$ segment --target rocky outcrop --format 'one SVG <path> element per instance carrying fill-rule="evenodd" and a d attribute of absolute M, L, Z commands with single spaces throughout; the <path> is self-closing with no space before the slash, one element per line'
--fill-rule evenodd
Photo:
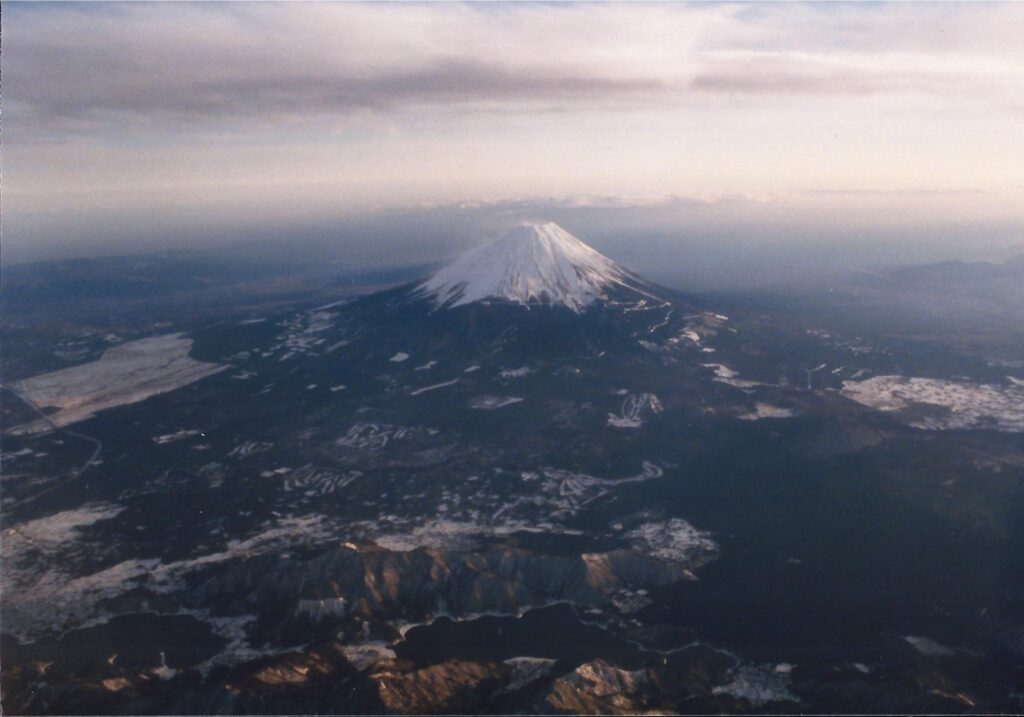
<path fill-rule="evenodd" d="M 581 714 L 636 714 L 645 711 L 651 691 L 647 672 L 643 670 L 629 671 L 617 668 L 600 659 L 579 666 L 572 672 L 555 681 L 545 701 L 557 711 Z"/>
<path fill-rule="evenodd" d="M 377 685 L 380 701 L 390 710 L 401 713 L 412 714 L 471 712 L 480 705 L 483 697 L 508 683 L 512 669 L 503 663 L 449 660 L 439 664 L 409 671 L 387 670 L 378 671 L 369 678 Z"/>
<path fill-rule="evenodd" d="M 441 614 L 464 616 L 482 612 L 514 614 L 530 606 L 562 601 L 591 605 L 610 605 L 612 594 L 624 588 L 665 585 L 691 576 L 686 566 L 623 550 L 582 555 L 542 555 L 518 548 L 501 545 L 480 551 L 460 552 L 421 549 L 407 552 L 388 551 L 373 547 L 340 547 L 308 560 L 263 555 L 239 562 L 194 589 L 184 597 L 187 604 L 216 606 L 220 611 L 241 613 L 273 605 L 292 612 L 299 601 L 345 599 L 350 615 L 388 619 L 423 620 Z"/>
<path fill-rule="evenodd" d="M 677 712 L 727 714 L 747 711 L 743 703 L 731 696 L 717 693 L 715 687 L 728 681 L 732 659 L 724 653 L 697 646 L 654 660 L 641 669 L 629 670 L 600 659 L 584 663 L 553 681 L 536 707 L 535 711 L 574 714 L 669 714 Z"/>

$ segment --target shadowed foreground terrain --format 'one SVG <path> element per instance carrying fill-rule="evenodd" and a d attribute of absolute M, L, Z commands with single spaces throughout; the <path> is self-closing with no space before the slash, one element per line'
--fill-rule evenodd
<path fill-rule="evenodd" d="M 231 305 L 197 314 L 168 301 L 111 325 L 35 323 L 7 350 L 3 398 L 3 709 L 9 713 L 630 713 L 643 712 L 1016 712 L 1024 708 L 1024 436 L 1021 415 L 1024 356 L 989 358 L 929 340 L 866 333 L 736 303 L 730 310 L 623 275 L 578 306 L 496 300 L 445 303 L 414 283 L 363 295 L 317 286 L 284 299 L 237 290 Z M 150 358 L 108 376 L 109 361 L 143 354 Z M 142 351 L 148 346 L 176 347 L 174 355 Z"/>

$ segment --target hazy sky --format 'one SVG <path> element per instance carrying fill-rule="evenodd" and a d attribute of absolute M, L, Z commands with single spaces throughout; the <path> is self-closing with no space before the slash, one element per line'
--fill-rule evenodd
<path fill-rule="evenodd" d="M 1024 240 L 1024 4 L 427 4 L 229 3 L 51 4 L 5 3 L 3 18 L 3 239 L 8 260 L 215 243 L 252 237 L 286 243 L 296 234 L 330 238 L 332 229 L 408 213 L 441 206 L 446 217 L 496 206 L 502 215 L 573 211 L 580 225 L 612 243 L 612 227 L 624 236 L 622 250 L 643 257 L 642 235 L 685 242 L 745 241 L 768 247 L 794 241 L 830 246 L 855 237 L 935 247 L 938 253 L 998 250 Z M 435 251 L 417 244 L 415 225 L 404 221 L 400 236 L 377 231 L 384 252 L 349 241 L 353 262 L 416 260 Z"/>

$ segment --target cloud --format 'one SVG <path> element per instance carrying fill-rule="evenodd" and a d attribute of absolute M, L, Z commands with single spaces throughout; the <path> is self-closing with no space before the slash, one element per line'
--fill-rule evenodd
<path fill-rule="evenodd" d="M 965 86 L 983 87 L 981 78 L 966 78 L 937 73 L 889 71 L 885 73 L 847 68 L 785 67 L 786 63 L 760 62 L 752 61 L 748 63 L 734 63 L 700 73 L 693 78 L 689 86 L 696 92 L 731 95 L 774 95 L 779 96 L 802 95 L 830 95 L 857 96 L 890 94 L 946 94 L 963 90 Z"/>
<path fill-rule="evenodd" d="M 1024 77 L 1024 54 L 1005 24 L 1024 15 L 1024 8 L 938 6 L 867 8 L 800 6 L 538 5 L 188 4 L 101 5 L 97 8 L 12 6 L 5 18 L 5 93 L 14 138 L 40 138 L 42 133 L 209 129 L 243 132 L 262 126 L 294 126 L 365 112 L 386 115 L 413 111 L 423 106 L 473 108 L 499 112 L 552 108 L 583 111 L 606 107 L 645 108 L 696 102 L 707 96 L 857 95 L 904 93 L 945 94 L 963 92 L 997 97 Z"/>
<path fill-rule="evenodd" d="M 989 221 L 993 237 L 1020 220 L 1023 194 L 1020 87 L 1024 86 L 1024 47 L 1017 36 L 1024 14 L 1022 4 L 784 3 L 10 3 L 3 16 L 4 247 L 26 256 L 225 242 L 249 235 L 287 243 L 302 232 L 332 241 L 355 214 L 422 203 L 456 209 L 377 226 L 365 236 L 413 232 L 428 222 L 441 237 L 476 205 L 497 222 L 524 212 L 575 222 L 599 238 L 604 231 L 682 232 L 731 240 L 741 235 L 782 242 L 790 232 L 835 239 L 862 234 L 889 212 L 941 236 L 969 236 L 932 225 Z M 882 208 L 861 206 L 849 189 L 897 196 Z M 907 206 L 924 206 L 920 189 L 948 193 L 909 218 Z M 827 211 L 818 199 L 806 189 L 831 193 Z M 571 196 L 569 202 L 533 198 Z M 954 194 L 977 189 L 985 196 Z"/>
<path fill-rule="evenodd" d="M 532 8 L 493 11 L 465 6 L 272 5 L 223 7 L 159 5 L 121 6 L 101 13 L 16 8 L 5 24 L 5 99 L 16 109 L 17 125 L 79 131 L 122 125 L 142 119 L 163 125 L 235 121 L 244 130 L 261 123 L 278 123 L 362 111 L 388 112 L 419 105 L 516 104 L 589 104 L 626 98 L 661 88 L 663 77 L 622 68 L 616 60 L 645 36 L 578 61 L 566 20 L 579 20 L 586 31 L 588 19 L 576 10 L 539 11 Z M 607 36 L 605 11 L 598 9 L 589 24 L 599 43 Z M 530 18 L 541 20 L 535 29 Z"/>
<path fill-rule="evenodd" d="M 204 78 L 188 83 L 166 81 L 134 87 L 113 81 L 107 91 L 82 93 L 44 91 L 19 93 L 18 100 L 30 103 L 37 112 L 57 118 L 97 115 L 105 112 L 236 118 L 253 112 L 267 117 L 345 112 L 363 109 L 386 110 L 413 103 L 466 103 L 492 101 L 571 101 L 608 94 L 618 96 L 654 90 L 660 86 L 656 80 L 642 79 L 631 80 L 552 72 L 520 72 L 498 65 L 469 59 L 439 60 L 423 67 L 381 73 L 371 77 L 312 73 L 281 76 L 241 74 L 225 78 Z"/>

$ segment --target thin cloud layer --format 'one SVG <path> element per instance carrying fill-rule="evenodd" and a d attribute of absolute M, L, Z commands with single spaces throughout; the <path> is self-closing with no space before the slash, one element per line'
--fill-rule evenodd
<path fill-rule="evenodd" d="M 909 238 L 937 231 L 945 245 L 977 246 L 977 230 L 965 230 L 965 217 L 1001 236 L 1024 219 L 1024 139 L 1020 130 L 1024 89 L 1024 5 L 1009 3 L 691 3 L 102 3 L 7 3 L 4 14 L 4 256 L 26 258 L 206 242 L 213 244 L 259 235 L 288 237 L 292 227 L 328 237 L 352 217 L 419 206 L 469 207 L 487 205 L 563 214 L 574 204 L 625 236 L 658 214 L 660 231 L 696 232 L 728 242 L 782 216 L 765 243 L 816 233 L 836 243 L 865 229 L 854 197 L 864 193 L 903 198 L 888 204 Z M 702 201 L 682 202 L 669 214 L 629 199 L 598 207 L 593 197 L 665 197 L 758 197 L 733 204 L 702 224 L 687 219 L 707 215 Z M 816 204 L 816 192 L 833 198 L 827 211 Z M 921 204 L 929 191 L 950 201 Z"/>
<path fill-rule="evenodd" d="M 23 137 L 41 129 L 99 132 L 137 120 L 163 125 L 236 124 L 239 128 L 327 118 L 359 111 L 396 112 L 425 105 L 580 110 L 609 105 L 646 108 L 706 101 L 706 95 L 968 94 L 996 104 L 1024 80 L 1024 52 L 1011 26 L 1024 24 L 1024 8 L 999 5 L 902 7 L 691 5 L 538 5 L 117 4 L 92 6 L 12 7 L 5 22 L 6 99 L 14 116 L 11 129 Z"/>

